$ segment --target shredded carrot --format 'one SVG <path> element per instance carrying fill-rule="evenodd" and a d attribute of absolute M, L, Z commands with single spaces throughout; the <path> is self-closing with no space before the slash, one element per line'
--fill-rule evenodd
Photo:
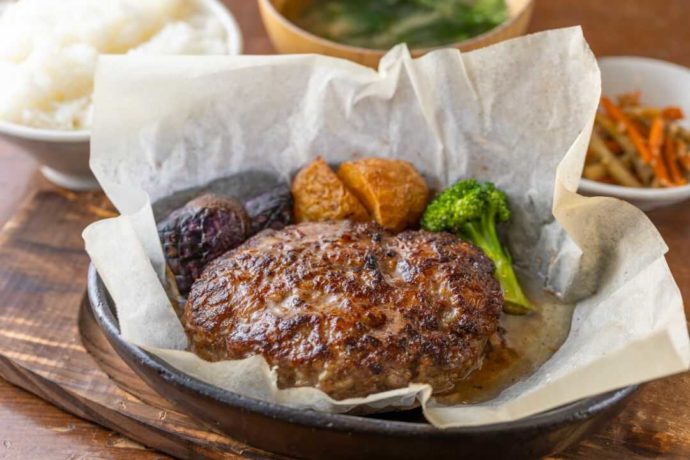
<path fill-rule="evenodd" d="M 608 172 L 607 176 L 617 184 L 625 186 L 671 187 L 690 184 L 690 132 L 676 123 L 685 118 L 684 109 L 677 105 L 659 106 L 641 106 L 640 92 L 628 92 L 620 95 L 615 99 L 604 96 L 601 100 L 601 109 L 597 113 L 595 126 L 586 161 L 589 176 L 596 176 L 594 180 L 607 181 L 597 173 L 604 167 Z M 623 177 L 631 176 L 632 182 Z M 640 183 L 633 186 L 632 181 Z"/>
<path fill-rule="evenodd" d="M 631 124 L 634 126 L 637 131 L 642 137 L 643 138 L 647 138 L 649 135 L 650 130 L 650 126 L 645 125 L 641 120 L 631 119 L 630 120 Z"/>
<path fill-rule="evenodd" d="M 681 164 L 686 171 L 690 172 L 690 155 L 688 152 L 688 147 L 686 143 L 680 140 L 677 140 L 677 156 Z"/>
<path fill-rule="evenodd" d="M 664 140 L 665 127 L 665 123 L 661 117 L 656 117 L 651 126 L 649 138 L 649 147 L 653 156 L 659 154 L 661 146 Z"/>
<path fill-rule="evenodd" d="M 664 143 L 665 123 L 661 117 L 656 117 L 653 122 L 650 130 L 649 141 L 649 148 L 652 158 L 651 163 L 657 178 L 662 186 L 671 186 L 672 184 L 662 154 L 661 149 Z"/>
<path fill-rule="evenodd" d="M 642 159 L 645 163 L 650 164 L 652 160 L 652 155 L 644 139 L 637 128 L 629 118 L 622 111 L 619 107 L 614 104 L 611 100 L 604 96 L 601 99 L 602 104 L 608 115 L 618 122 L 623 124 L 628 135 L 631 139 Z"/>
<path fill-rule="evenodd" d="M 681 174 L 678 163 L 678 153 L 674 139 L 670 136 L 666 136 L 665 143 L 665 159 L 667 163 L 669 172 L 672 180 L 675 185 L 684 185 L 688 183 L 687 179 Z"/>
<path fill-rule="evenodd" d="M 667 120 L 679 120 L 685 118 L 683 110 L 679 107 L 675 106 L 670 106 L 662 109 L 662 116 Z"/>

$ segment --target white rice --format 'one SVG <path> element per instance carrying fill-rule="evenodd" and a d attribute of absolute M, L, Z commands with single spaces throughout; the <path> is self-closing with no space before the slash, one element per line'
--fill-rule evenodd
<path fill-rule="evenodd" d="M 228 47 L 226 33 L 220 21 L 192 0 L 20 0 L 16 2 L 0 1 L 0 116 L 2 120 L 33 127 L 66 130 L 88 129 L 91 125 L 93 77 L 98 54 L 226 54 Z"/>

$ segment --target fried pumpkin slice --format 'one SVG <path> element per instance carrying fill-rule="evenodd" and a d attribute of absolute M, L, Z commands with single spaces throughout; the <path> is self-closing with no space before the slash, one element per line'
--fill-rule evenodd
<path fill-rule="evenodd" d="M 425 180 L 411 164 L 401 160 L 378 158 L 366 158 L 343 163 L 336 174 L 363 204 L 372 216 L 382 227 L 395 232 L 401 231 L 408 227 L 417 225 L 429 199 L 429 190 Z"/>
<path fill-rule="evenodd" d="M 369 214 L 363 205 L 343 183 L 325 161 L 320 157 L 318 157 L 297 174 L 292 185 L 292 191 L 294 203 L 294 218 L 297 223 L 307 221 L 350 220 L 362 222 L 371 220 Z"/>

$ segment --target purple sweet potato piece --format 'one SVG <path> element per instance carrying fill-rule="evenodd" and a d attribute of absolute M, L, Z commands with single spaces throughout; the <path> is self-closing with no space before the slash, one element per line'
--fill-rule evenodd
<path fill-rule="evenodd" d="M 158 230 L 166 259 L 170 268 L 174 274 L 180 294 L 186 295 L 207 264 L 219 256 L 243 243 L 252 233 L 252 222 L 242 204 L 235 199 L 208 194 L 192 200 L 182 208 L 171 213 L 168 217 L 158 224 Z"/>
<path fill-rule="evenodd" d="M 280 230 L 291 223 L 293 211 L 293 204 L 292 195 L 290 189 L 287 185 L 280 185 L 271 190 L 246 201 L 244 205 L 249 215 L 252 222 L 252 235 L 266 229 Z"/>

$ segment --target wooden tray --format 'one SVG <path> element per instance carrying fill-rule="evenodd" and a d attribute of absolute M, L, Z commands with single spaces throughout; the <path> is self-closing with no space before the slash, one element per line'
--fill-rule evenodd
<path fill-rule="evenodd" d="M 177 412 L 147 387 L 115 354 L 95 324 L 89 310 L 83 308 L 88 258 L 83 250 L 81 231 L 89 222 L 111 215 L 112 211 L 102 194 L 76 194 L 51 190 L 35 194 L 0 233 L 0 376 L 15 384 L 72 413 L 117 431 L 145 445 L 181 458 L 276 458 L 269 453 L 255 449 L 209 430 L 196 421 Z M 678 458 L 690 458 L 690 375 L 686 374 L 650 384 L 634 396 L 627 409 L 606 429 L 565 453 L 563 457 L 610 458 L 648 457 L 664 454 Z M 673 250 L 672 268 L 677 267 L 676 277 L 683 287 L 690 286 L 690 276 L 686 262 L 690 257 L 690 205 L 655 214 L 656 219 Z"/>
<path fill-rule="evenodd" d="M 257 458 L 274 458 L 271 454 L 254 449 L 208 430 L 195 421 L 175 411 L 143 383 L 116 355 L 97 326 L 88 308 L 83 306 L 88 258 L 82 248 L 81 231 L 87 223 L 110 214 L 106 200 L 99 194 L 78 195 L 66 192 L 38 192 L 4 228 L 0 236 L 0 356 L 0 376 L 17 385 L 70 412 L 119 432 L 143 444 L 181 458 L 228 458 L 224 453 Z"/>

